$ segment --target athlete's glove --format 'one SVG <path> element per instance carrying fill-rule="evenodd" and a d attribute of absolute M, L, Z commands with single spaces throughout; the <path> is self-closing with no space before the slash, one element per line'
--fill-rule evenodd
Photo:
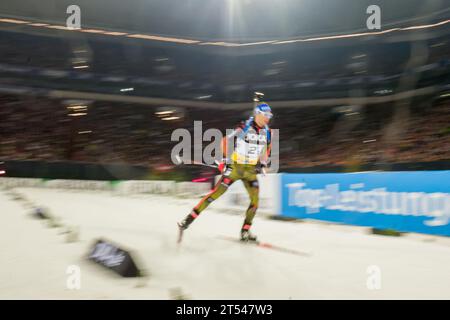
<path fill-rule="evenodd" d="M 221 173 L 223 173 L 226 167 L 226 163 L 225 162 L 221 162 L 220 164 L 219 162 L 218 169 L 220 172 Z"/>
<path fill-rule="evenodd" d="M 229 168 L 228 159 L 222 159 L 222 160 L 218 165 L 218 169 L 222 175 L 228 168 Z"/>
<path fill-rule="evenodd" d="M 256 166 L 256 172 L 259 174 L 261 174 L 265 175 L 266 173 L 267 167 L 268 167 L 266 163 L 263 163 L 259 162 Z"/>

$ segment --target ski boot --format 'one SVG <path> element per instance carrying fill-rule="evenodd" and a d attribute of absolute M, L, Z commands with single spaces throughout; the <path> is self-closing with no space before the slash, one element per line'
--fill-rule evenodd
<path fill-rule="evenodd" d="M 241 235 L 240 240 L 244 242 L 255 242 L 257 241 L 257 237 L 254 235 L 248 230 L 242 229 L 241 231 Z"/>
<path fill-rule="evenodd" d="M 184 218 L 182 221 L 177 223 L 179 230 L 179 235 L 177 243 L 180 243 L 184 232 L 194 220 L 194 219 L 199 215 L 194 212 L 193 212 Z"/>

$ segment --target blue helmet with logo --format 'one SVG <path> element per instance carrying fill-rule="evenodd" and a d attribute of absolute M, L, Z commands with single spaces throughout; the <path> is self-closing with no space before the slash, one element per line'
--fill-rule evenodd
<path fill-rule="evenodd" d="M 258 114 L 262 114 L 266 117 L 270 119 L 273 117 L 272 111 L 270 106 L 266 103 L 261 103 L 257 105 L 254 110 L 255 115 Z"/>

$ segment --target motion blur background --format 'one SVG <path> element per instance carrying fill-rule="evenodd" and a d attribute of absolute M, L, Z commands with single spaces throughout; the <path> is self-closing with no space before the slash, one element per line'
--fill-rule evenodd
<path fill-rule="evenodd" d="M 232 128 L 250 114 L 253 91 L 263 91 L 276 114 L 271 127 L 280 129 L 280 172 L 313 172 L 365 170 L 448 169 L 450 156 L 450 85 L 449 2 L 444 0 L 352 1 L 236 0 L 212 1 L 195 0 L 183 1 L 136 0 L 128 1 L 49 1 L 5 0 L 0 3 L 0 155 L 8 176 L 103 179 L 160 177 L 191 179 L 200 173 L 191 168 L 175 168 L 170 161 L 171 133 L 175 128 L 193 128 L 193 120 L 203 120 L 203 128 Z M 67 6 L 77 4 L 81 9 L 81 30 L 66 30 Z M 368 30 L 366 8 L 374 4 L 381 7 L 381 30 Z M 80 163 L 121 165 L 105 171 L 97 166 L 88 175 Z M 63 166 L 50 166 L 55 161 L 67 163 Z"/>

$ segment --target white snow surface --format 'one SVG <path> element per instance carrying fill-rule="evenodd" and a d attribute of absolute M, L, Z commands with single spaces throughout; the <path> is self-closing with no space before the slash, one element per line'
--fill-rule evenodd
<path fill-rule="evenodd" d="M 31 188 L 15 189 L 35 204 L 47 207 L 53 215 L 59 217 L 65 227 L 79 227 L 79 242 L 66 243 L 63 228 L 49 228 L 45 220 L 34 219 L 29 216 L 30 208 L 13 199 L 4 192 L 0 192 L 0 299 L 173 299 L 175 291 L 190 299 L 450 299 L 450 243 L 447 238 L 422 235 L 399 237 L 388 237 L 369 234 L 365 228 L 310 222 L 290 222 L 271 220 L 257 215 L 252 229 L 262 241 L 313 254 L 306 257 L 220 239 L 219 235 L 238 236 L 244 215 L 228 214 L 214 209 L 215 202 L 205 210 L 186 232 L 181 246 L 176 245 L 177 231 L 176 222 L 183 218 L 200 199 L 177 199 L 167 196 L 115 196 L 110 193 Z M 123 278 L 85 258 L 97 238 L 105 238 L 131 251 L 133 256 L 149 276 L 144 278 Z M 73 291 L 67 287 L 67 268 L 72 265 L 80 266 L 81 273 L 81 288 Z M 369 289 L 367 283 L 371 279 L 370 266 L 376 266 L 380 272 L 380 289 Z"/>

